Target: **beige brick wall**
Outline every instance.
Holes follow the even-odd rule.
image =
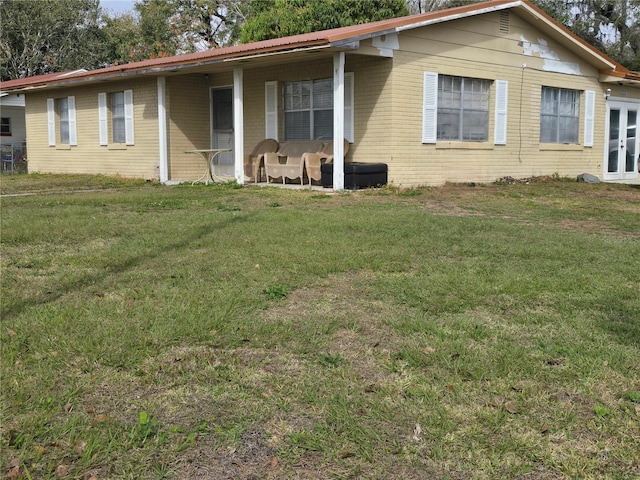
[[[40,93],[29,93],[26,97],[25,113],[27,121],[28,163],[30,172],[47,173],[72,173],[117,175],[128,177],[155,179],[159,178],[158,124],[157,117],[157,86],[155,77],[103,84],[90,85],[68,89],[63,88]],[[109,93],[128,89],[133,89],[134,113],[134,135],[135,145],[99,146],[98,94],[102,92]],[[75,96],[78,146],[61,145],[58,140],[56,146],[48,146],[47,107],[47,98],[57,99],[71,95]],[[59,138],[59,129],[56,123],[56,134]],[[109,124],[109,137],[112,129]]]
[[[210,114],[208,80],[202,75],[183,75],[167,78],[167,108],[169,149],[169,179],[174,180],[194,180],[202,175],[206,166],[202,157],[198,154],[184,153],[189,150],[210,148]]]
[[[391,154],[391,143],[393,139],[390,120],[393,108],[392,77],[392,60],[388,58],[348,56],[345,64],[354,71],[354,114],[355,118],[354,133],[354,142],[351,146],[347,160],[362,162],[388,162]]]
[[[528,38],[538,41],[541,34],[511,14],[511,34],[500,34],[497,27],[498,13],[419,30],[414,30],[400,35],[400,51],[395,52],[391,82],[393,86],[393,110],[389,119],[391,147],[386,150],[392,152],[388,159],[391,182],[403,186],[434,185],[450,182],[490,182],[506,175],[517,177],[558,174],[571,176],[585,172],[601,175],[604,150],[605,105],[601,86],[597,80],[598,71],[547,38],[549,48],[558,54],[560,61],[579,65],[582,76],[545,72],[544,60],[536,56],[525,56],[519,43],[521,31]],[[491,84],[489,141],[480,144],[472,142],[439,142],[435,145],[421,143],[423,78],[424,71],[450,75],[509,81],[507,145],[493,145],[495,113],[495,84]],[[541,85],[596,91],[594,147],[583,147],[585,97],[582,93],[581,105],[579,145],[540,145],[539,138]]]

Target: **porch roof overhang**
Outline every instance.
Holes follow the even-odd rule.
[[[179,75],[193,73],[205,73],[228,72],[239,66],[257,67],[305,58],[311,55],[322,55],[330,58],[333,52],[343,50],[329,45],[303,45],[289,49],[246,53],[241,55],[237,54],[224,54],[223,49],[205,52],[210,55],[188,54],[165,58],[148,60],[109,67],[81,73],[56,73],[3,82],[0,87],[3,92],[16,93],[59,88],[122,80],[132,77],[146,76],[150,77]],[[282,58],[286,54],[286,60]]]
[[[605,71],[600,73],[599,81],[604,84],[618,85],[625,86],[629,86],[633,87],[640,88],[640,72],[627,71],[621,71],[609,72]]]
[[[190,73],[231,71],[238,67],[254,68],[267,65],[306,59],[311,55],[331,57],[335,52],[351,52],[370,54],[366,49],[360,50],[360,44],[363,40],[431,25],[503,10],[509,10],[536,26],[552,39],[569,48],[597,68],[605,75],[624,75],[626,80],[631,72],[574,34],[527,0],[489,0],[485,2],[438,11],[316,32],[169,57],[152,59],[88,71],[82,69],[70,72],[48,74],[3,82],[0,90],[13,93],[119,80],[133,76],[167,76]]]

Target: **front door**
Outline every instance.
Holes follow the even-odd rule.
[[[640,105],[636,104],[611,101],[608,105],[608,111],[607,150],[605,158],[604,180],[621,180],[638,178],[638,159],[639,147],[638,124]]]
[[[226,177],[234,177],[234,157],[233,153],[234,141],[233,118],[233,90],[230,88],[212,88],[210,97],[211,101],[211,148],[229,148],[233,151],[227,152],[223,152],[216,156],[213,167],[215,175]]]

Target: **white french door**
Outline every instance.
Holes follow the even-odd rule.
[[[621,180],[638,178],[638,162],[639,150],[638,121],[640,117],[640,104],[616,101],[610,101],[607,105],[608,116],[607,121],[606,150],[604,164],[604,180]]]

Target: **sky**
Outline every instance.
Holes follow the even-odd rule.
[[[133,11],[134,0],[100,0],[100,6],[107,11],[112,14],[120,14],[128,12]]]

